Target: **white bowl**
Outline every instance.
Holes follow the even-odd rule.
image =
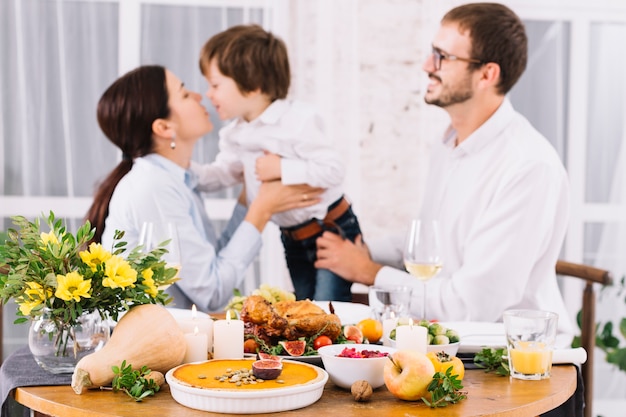
[[[450,356],[456,356],[457,353],[459,349],[460,343],[461,342],[455,342],[457,343],[453,343],[441,345],[433,345],[431,344],[427,346],[427,351],[430,352],[438,352],[442,351],[444,352]]]
[[[397,350],[395,348],[372,344],[335,344],[321,347],[318,351],[323,363],[325,369],[333,383],[342,388],[350,389],[353,383],[359,380],[367,380],[374,390],[384,384],[384,364],[390,360],[386,357],[368,358],[354,358],[336,357],[346,348],[354,348],[358,351],[368,350],[391,354]]]

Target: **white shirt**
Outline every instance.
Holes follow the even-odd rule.
[[[109,212],[101,242],[106,249],[111,248],[115,229],[125,231],[124,239],[128,249],[136,248],[143,222],[165,223],[172,222],[177,226],[181,257],[180,280],[167,291],[174,297],[175,307],[190,308],[193,302],[200,311],[220,311],[233,295],[233,289],[240,287],[245,277],[245,272],[260,250],[261,244],[261,234],[252,224],[242,221],[247,211],[241,206],[237,206],[229,223],[221,237],[217,239],[202,204],[193,193],[194,180],[193,174],[158,154],[152,154],[135,159],[132,170],[117,184],[109,205]]]
[[[494,115],[458,146],[454,147],[456,133],[450,128],[442,144],[434,148],[421,216],[438,219],[442,229],[444,252],[444,268],[439,275],[427,283],[427,318],[451,321],[501,321],[504,310],[516,308],[541,309],[559,313],[559,330],[573,335],[573,328],[557,285],[555,267],[566,231],[569,212],[569,186],[566,172],[556,152],[547,140],[505,99]],[[412,308],[418,312],[422,303],[423,285],[401,270],[385,267],[376,276],[376,285],[414,285]],[[401,235],[392,239],[393,243],[372,242],[369,247],[376,261],[401,266],[403,239]]]
[[[321,118],[310,105],[301,102],[284,100],[276,100],[255,120],[247,122],[241,118],[236,119],[220,130],[219,152],[214,163],[203,165],[192,163],[191,169],[199,175],[199,189],[203,191],[213,191],[245,181],[247,198],[250,203],[256,197],[260,184],[255,175],[255,161],[266,150],[281,156],[282,184],[307,184],[327,189],[322,195],[320,203],[310,207],[292,210],[276,214],[272,217],[272,221],[282,227],[294,226],[314,218],[323,219],[329,206],[343,195],[341,187],[345,173],[345,164],[325,134]]]

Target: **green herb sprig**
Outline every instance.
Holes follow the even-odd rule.
[[[139,370],[133,370],[131,364],[127,365],[125,359],[120,366],[112,366],[112,369],[115,375],[112,382],[112,388],[114,392],[122,391],[135,400],[140,403],[145,397],[152,396],[159,391],[160,387],[153,379],[148,379],[144,378],[152,371],[145,366],[144,366]]]
[[[445,373],[441,372],[438,372],[433,375],[433,379],[427,388],[431,394],[431,398],[430,402],[427,398],[422,397],[422,401],[431,408],[435,408],[444,407],[450,404],[455,404],[462,400],[467,398],[466,392],[462,392],[461,390],[463,386],[457,375],[452,375],[452,367],[449,367]]]
[[[484,369],[486,373],[492,372],[498,375],[505,376],[509,376],[510,374],[506,348],[484,348],[475,355],[474,360],[475,365]]]

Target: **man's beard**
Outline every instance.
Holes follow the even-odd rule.
[[[438,80],[442,88],[439,96],[434,98],[428,98],[428,94],[425,95],[424,99],[426,103],[438,106],[444,108],[456,104],[462,103],[472,98],[473,96],[473,91],[471,85],[471,79],[468,77],[460,82],[458,86],[445,86],[441,83],[441,79],[438,76],[430,75]]]

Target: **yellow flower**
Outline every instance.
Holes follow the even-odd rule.
[[[143,285],[147,286],[148,288],[144,291],[149,295],[154,298],[158,295],[158,290],[156,286],[155,285],[153,278],[152,278],[154,273],[151,268],[149,268],[144,270],[141,274],[143,278]]]
[[[44,302],[48,298],[52,297],[52,291],[49,287],[44,291],[44,287],[35,282],[25,282],[28,287],[24,292],[25,295],[17,301],[19,308],[23,315],[30,315],[32,309],[38,306]]]
[[[113,256],[111,253],[103,248],[101,244],[95,243],[91,243],[88,251],[81,251],[79,255],[83,262],[89,266],[93,270],[91,271],[96,271],[98,265],[104,263]]]
[[[57,244],[59,243],[57,236],[55,235],[53,231],[52,231],[48,233],[43,232],[39,235],[43,243],[43,247],[45,248],[48,244],[48,243]]]
[[[32,309],[41,304],[41,301],[25,301],[21,303],[18,303],[20,312],[25,316],[31,315],[30,314],[32,310]]]
[[[113,288],[113,289],[118,288],[134,287],[137,277],[137,271],[131,268],[130,264],[120,256],[114,255],[105,262],[105,277],[102,282],[102,286]]]
[[[57,275],[57,289],[54,295],[62,300],[69,301],[73,300],[79,302],[81,298],[91,298],[89,291],[91,288],[91,279],[86,280],[77,272],[71,272],[66,275]]]
[[[47,287],[44,295],[44,287],[36,282],[25,282],[29,288],[25,290],[25,294],[27,294],[30,299],[37,299],[42,300],[48,298],[52,296],[52,290]]]

